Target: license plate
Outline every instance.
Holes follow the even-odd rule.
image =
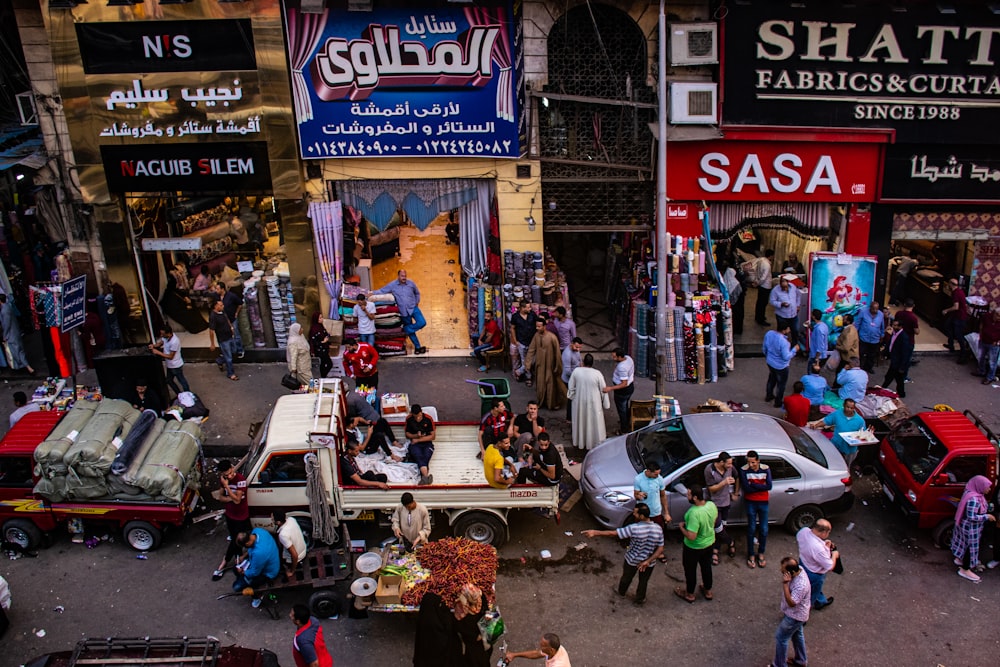
[[[887,485],[882,485],[882,490],[885,496],[892,502],[894,502],[895,498],[894,494]]]
[[[373,510],[368,510],[362,512],[357,515],[356,520],[371,521],[375,519],[375,514]]]

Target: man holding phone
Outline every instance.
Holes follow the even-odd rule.
[[[826,519],[818,519],[813,526],[800,529],[796,536],[801,564],[806,573],[810,583],[811,591],[811,605],[814,610],[821,610],[834,602],[834,596],[826,597],[823,593],[823,587],[826,576],[835,566],[840,554],[830,539],[832,524]]]
[[[808,662],[804,633],[804,626],[809,619],[811,591],[808,577],[795,558],[788,556],[781,560],[782,591],[781,610],[784,615],[775,634],[776,647],[772,666],[783,667],[787,664],[792,666],[805,667]],[[794,649],[795,657],[792,661],[787,661],[787,651],[790,640]]]

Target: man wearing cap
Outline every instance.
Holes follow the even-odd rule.
[[[798,314],[801,298],[798,288],[791,282],[796,277],[784,273],[779,279],[779,284],[777,288],[772,290],[768,299],[774,309],[777,322],[776,328],[780,331],[787,325],[791,330],[792,341],[798,338]]]

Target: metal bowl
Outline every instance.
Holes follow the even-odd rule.
[[[361,577],[352,582],[350,589],[353,594],[358,597],[366,597],[374,594],[376,590],[377,586],[376,580],[370,577]]]
[[[355,564],[356,569],[363,574],[371,574],[378,571],[382,566],[382,556],[374,552],[367,552],[357,557]]]

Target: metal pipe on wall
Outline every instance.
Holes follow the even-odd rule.
[[[667,150],[666,43],[666,31],[665,0],[660,0],[658,23],[658,130],[659,134],[657,176],[656,226],[657,286],[656,319],[656,393],[662,395],[665,391],[667,357],[666,350],[667,269],[666,218],[667,186],[666,164]]]

